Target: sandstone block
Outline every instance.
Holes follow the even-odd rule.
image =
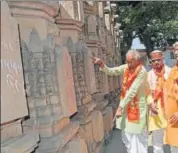
[[[112,107],[106,107],[106,108],[103,112],[103,118],[104,128],[104,132],[108,133],[108,134],[112,131],[113,125],[113,112]]]
[[[86,104],[92,102],[92,98],[91,95],[87,95],[83,100],[82,98],[82,104]]]
[[[97,103],[96,106],[95,110],[97,110],[101,111],[108,105],[108,101],[106,99],[105,101]]]
[[[71,139],[75,136],[79,129],[79,123],[77,122],[71,122],[65,129],[64,127],[62,131],[61,131],[56,135],[49,138],[41,139],[41,141],[39,145],[39,148],[36,150],[40,153],[45,153],[56,152],[66,145]]]
[[[63,112],[62,108],[60,104],[56,104],[58,105],[52,105],[52,113],[55,114],[59,114]]]
[[[29,114],[31,118],[37,118],[38,115],[36,109],[35,108],[33,109],[29,109]]]
[[[46,106],[40,107],[36,107],[37,112],[38,116],[38,117],[42,117],[49,116],[49,118],[51,114],[52,116],[52,106],[50,105]]]
[[[90,121],[88,124],[82,125],[80,127],[79,133],[80,137],[84,139],[87,145],[88,151],[90,153],[93,151],[94,138],[93,137],[92,124]]]
[[[54,122],[59,121],[65,116],[61,113],[62,114],[56,114],[52,116],[48,116],[42,117],[37,118],[37,121],[38,125],[49,125]]]
[[[26,134],[32,131],[37,130],[38,130],[38,124],[36,119],[32,118],[31,118],[29,119],[28,119],[22,122],[23,132]]]
[[[93,111],[92,114],[92,129],[93,135],[95,142],[99,142],[103,140],[104,136],[104,132],[103,121],[103,117],[101,112],[99,111]]]
[[[27,103],[29,108],[34,108],[35,106],[35,100],[33,98],[27,97]]]
[[[60,104],[56,104],[58,105],[50,105],[42,107],[37,107],[36,110],[37,108],[37,113],[39,117],[48,116],[52,115],[53,114],[62,114],[62,109]]]
[[[95,102],[100,102],[104,100],[104,93],[96,93],[92,95],[92,100]]]
[[[61,48],[60,47],[56,49],[57,55],[56,53],[57,65],[57,76],[59,84],[60,98],[61,103],[63,112],[66,117],[68,117],[72,115],[77,112],[77,108],[75,92],[74,83],[72,67],[71,58],[68,51],[67,47]]]
[[[51,125],[53,122],[57,122],[64,118],[63,114],[57,114],[50,116],[46,116],[35,118],[31,118],[27,120],[24,121],[22,125],[23,125],[23,127],[27,126],[25,127],[35,128],[37,126]]]
[[[46,106],[50,104],[48,98],[49,97],[43,97],[39,98],[35,98],[34,100],[35,102],[35,106],[38,107]]]
[[[94,148],[94,152],[92,153],[103,153],[104,149],[103,151],[104,147],[103,146],[103,142],[101,142],[97,144],[95,150]]]
[[[96,106],[96,105],[97,104],[92,102],[85,105],[80,106],[82,107],[78,107],[78,114],[86,116],[88,116],[88,114],[92,111],[93,111]]]
[[[82,140],[80,137],[76,137],[72,139],[66,146],[68,148],[69,148],[70,153],[88,153],[87,148],[87,146],[83,138]]]
[[[49,98],[51,104],[58,104],[60,101],[60,96],[58,95],[50,95]]]
[[[76,119],[78,119],[80,124],[80,125],[84,125],[90,122],[91,122],[91,114],[91,113],[87,115],[89,116],[85,116],[77,114],[76,115]]]
[[[38,132],[34,131],[33,132],[21,136],[10,140],[11,141],[4,142],[6,143],[1,144],[1,152],[4,153],[30,153],[30,151],[32,151],[36,148],[38,144],[37,144],[39,140],[39,137]]]
[[[80,138],[77,134],[72,140],[65,145],[62,149],[57,152],[60,153],[88,153],[87,148],[87,146],[84,140],[85,139]]]
[[[10,11],[8,3],[6,1],[2,1],[4,2],[1,2],[1,51],[1,90],[1,103],[1,124],[7,122],[20,118],[21,118],[28,115],[28,111],[26,98],[24,86],[24,81],[22,64],[20,46],[19,41],[19,37],[18,26],[16,20],[11,15],[11,11]]]
[[[53,123],[49,125],[39,126],[38,129],[39,133],[41,138],[45,138],[50,137],[54,135],[59,133],[63,128],[67,126],[70,122],[69,118],[63,118],[62,120],[57,122],[53,122]]]
[[[83,50],[84,56],[84,64],[85,72],[85,76],[87,87],[88,90],[90,94],[92,94],[96,92],[96,82],[95,77],[94,66],[92,62],[92,59],[90,58],[91,54],[92,53],[87,50]]]
[[[21,135],[22,135],[22,129],[21,120],[18,120],[13,122],[3,126],[1,124],[1,143],[11,138],[17,137]]]

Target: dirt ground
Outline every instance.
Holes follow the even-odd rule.
[[[105,147],[104,153],[127,153],[124,145],[122,142],[121,135],[121,131],[116,129],[113,130],[112,138],[111,142]],[[164,146],[164,149],[165,153],[170,153],[169,148],[169,146]],[[152,147],[150,147],[149,146],[148,153],[153,153]]]

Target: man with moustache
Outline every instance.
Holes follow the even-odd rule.
[[[177,41],[174,45],[174,50],[173,52],[175,56],[176,60],[176,64],[171,70],[171,72],[169,76],[167,81],[166,81],[164,85],[165,109],[166,117],[168,121],[168,125],[166,131],[166,139],[167,143],[171,146],[171,152],[174,153],[178,153],[178,43]]]
[[[118,76],[122,75],[123,76],[122,83],[122,90],[121,94],[120,103],[116,112],[116,128],[121,129],[122,131],[122,138],[123,142],[125,145],[128,153],[147,153],[147,145],[148,141],[146,126],[147,106],[147,102],[145,101],[149,100],[148,91],[147,77],[147,73],[140,61],[140,55],[138,51],[134,50],[129,50],[126,55],[126,60],[127,64],[112,68],[107,67],[101,59],[94,57],[93,60],[94,64],[96,64],[100,65],[101,71],[102,71],[108,75],[113,76]]]
[[[151,58],[152,68],[148,73],[148,80],[151,92],[152,98],[152,102],[153,103],[149,104],[148,121],[148,130],[150,133],[149,137],[151,137],[153,148],[153,152],[156,153],[164,153],[163,146],[164,143],[165,129],[167,126],[167,121],[165,117],[164,104],[163,87],[165,80],[167,80],[168,77],[170,73],[170,68],[164,64],[164,60],[162,51],[156,50],[151,52]]]

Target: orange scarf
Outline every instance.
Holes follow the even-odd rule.
[[[154,71],[156,75],[158,78],[157,78],[155,91],[153,92],[153,96],[154,102],[157,102],[159,98],[161,101],[161,107],[164,108],[164,103],[163,90],[163,86],[165,81],[164,76],[165,71],[165,67],[164,65],[161,71],[162,72],[157,72],[154,68]]]
[[[136,78],[142,67],[142,64],[139,64],[136,68],[134,72],[132,74],[129,69],[130,68],[126,68],[125,73],[124,71],[122,86],[121,99],[122,101],[125,97],[126,93],[129,89]],[[136,95],[133,99],[133,101],[129,102],[128,106],[127,107],[127,112],[128,120],[131,122],[138,122],[139,120],[140,113],[138,105],[138,99]]]
[[[177,65],[173,67],[171,71],[171,75],[170,73],[168,80],[166,82],[165,87],[167,88],[168,96],[174,99],[178,100],[178,67]]]

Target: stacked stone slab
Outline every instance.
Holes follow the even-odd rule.
[[[48,53],[50,46],[47,49],[46,46],[51,45],[46,43],[51,43],[46,41],[45,42],[45,47],[42,43],[40,39],[37,30],[33,29],[30,36],[28,46],[22,39],[22,57],[24,66],[25,80],[27,92],[27,97],[29,108],[30,119],[25,120],[23,124],[24,128],[24,131],[28,131],[30,126],[34,129],[38,129],[41,137],[46,137],[50,135],[50,129],[52,132],[57,125],[56,123],[60,121],[64,116],[62,111],[57,83],[56,74],[56,63],[54,54],[54,50],[50,50],[52,51]],[[46,128],[46,132],[49,131],[49,133],[45,133],[43,132]]]
[[[81,91],[78,93],[83,95],[79,98],[81,99],[77,99],[78,105],[78,112],[75,117],[80,123],[80,129],[79,133],[82,138],[86,141],[88,149],[88,152],[93,152],[96,142],[95,144],[93,137],[93,132],[95,133],[97,131],[93,131],[92,121],[92,114],[94,109],[96,105],[93,102],[91,98],[91,94],[92,90],[90,89],[94,89],[93,91],[94,93],[95,87],[89,86],[87,81],[86,74],[87,76],[86,70],[88,65],[88,69],[89,69],[91,62],[89,64],[89,58],[88,51],[85,45],[82,41],[83,40],[78,40],[80,41],[75,44],[76,53],[70,52],[71,55],[73,59],[75,59],[72,64],[75,66],[76,64],[76,71],[73,71],[75,76],[78,76],[75,81],[75,88],[77,91]],[[92,80],[92,77],[88,78],[89,79],[91,78]],[[82,82],[82,84],[80,83],[77,82]],[[88,74],[88,76],[90,75],[92,74]],[[81,71],[82,69],[82,73]]]
[[[97,103],[95,109],[95,110],[100,111],[101,111],[103,120],[103,135],[104,133],[103,141],[106,143],[110,140],[112,135],[111,136],[111,132],[113,127],[113,109],[112,107],[107,104],[109,104],[108,100],[104,98],[104,94],[100,93],[97,93],[92,96],[93,101],[95,101]]]
[[[78,110],[76,115],[74,116],[73,116],[72,120],[76,120],[79,121],[80,125],[79,133],[80,137],[84,139],[85,140],[87,144],[87,148],[88,152],[92,153],[94,150],[95,146],[94,137],[93,139],[92,118],[92,113],[96,105],[92,102],[91,95],[92,92],[96,92],[94,70],[94,66],[92,63],[91,55],[87,48],[87,46],[84,40],[82,29],[83,22],[81,21],[76,21],[75,17],[71,15],[71,19],[68,19],[68,17],[64,15],[63,11],[62,11],[64,7],[71,6],[72,8],[71,10],[67,10],[70,15],[73,8],[75,13],[76,5],[72,2],[61,2],[61,13],[62,17],[56,20],[56,23],[59,24],[59,28],[61,32],[62,45],[66,46],[68,50],[71,57],[73,72],[74,83],[76,95],[77,106]],[[62,35],[66,37],[66,39],[62,39]],[[77,2],[81,5],[82,2]],[[73,34],[70,33],[72,32]]]
[[[14,120],[3,125],[1,130],[3,138],[2,145],[3,152],[7,153],[20,153],[19,148],[22,152],[49,153],[102,153],[104,142],[109,139],[113,126],[112,120],[113,116],[114,108],[116,108],[118,103],[118,99],[112,100],[117,93],[118,88],[117,84],[118,78],[110,77],[110,82],[107,76],[99,71],[99,67],[92,63],[92,56],[96,56],[104,60],[107,65],[116,66],[117,62],[111,60],[116,56],[114,44],[111,22],[109,18],[111,14],[104,15],[105,2],[70,1],[50,2],[24,2],[8,2],[13,17],[19,25],[19,35],[22,58],[27,104],[25,103],[26,111],[18,120]],[[27,112],[27,105],[28,103],[29,116]],[[22,118],[27,115],[27,118]]]
[[[35,130],[27,134],[25,134],[22,130],[21,120],[16,120],[18,121],[11,121],[13,122],[6,124],[8,125],[1,125],[1,152],[4,153],[20,153],[18,152],[25,153],[30,153],[35,150],[38,146],[39,136],[37,131],[35,131]]]
[[[78,18],[80,21],[76,21],[77,17],[72,15],[72,10],[77,11],[76,6],[71,2],[61,2],[61,17],[55,22],[61,25],[60,26],[62,43],[67,46],[72,60],[74,80],[75,82],[76,97],[78,108],[78,113],[74,116],[73,120],[79,120],[80,124],[80,128],[79,133],[81,137],[85,139],[86,143],[87,143],[88,151],[93,153],[98,152],[102,152],[102,147],[104,139],[104,132],[107,137],[111,131],[113,126],[112,119],[113,116],[112,107],[106,108],[108,102],[104,100],[104,94],[108,94],[108,87],[103,85],[107,80],[107,78],[103,78],[104,74],[101,73],[96,65],[91,68],[92,66],[91,60],[89,60],[93,55],[104,59],[108,63],[106,60],[109,60],[101,54],[106,55],[106,44],[105,40],[109,40],[108,42],[110,46],[110,52],[114,49],[113,44],[111,38],[113,36],[107,34],[106,32],[104,41],[100,41],[101,35],[100,35],[97,27],[104,27],[102,24],[105,22],[98,22],[97,11],[97,2],[92,2],[93,4],[92,6],[86,2],[77,2],[80,4],[77,6],[82,6],[81,3],[83,3],[84,10],[82,9],[78,12],[79,16],[83,16],[80,13],[84,12],[84,20]],[[106,126],[106,120],[105,123],[105,128],[104,126],[103,116],[105,119],[109,119],[111,126]],[[67,9],[67,13],[72,17],[70,19],[63,11],[63,9],[70,6],[70,10]],[[110,91],[112,94],[113,88],[113,77],[109,77],[111,78],[110,85]],[[97,102],[93,97],[96,93],[101,94],[100,98]],[[87,91],[86,94],[81,94],[82,87],[83,89],[82,84],[88,87],[84,89]],[[95,78],[93,79],[87,78],[87,76],[91,76]],[[91,85],[93,80],[95,83],[95,87]],[[82,29],[82,22],[86,23]],[[62,35],[66,37],[65,39],[62,39]],[[83,84],[77,83],[81,80]],[[92,71],[94,71],[94,75],[92,75]],[[90,74],[85,72],[90,71]],[[105,88],[102,90],[103,86]],[[96,124],[99,123],[99,125]]]
[[[1,82],[2,80],[1,89],[4,91],[1,91],[1,106],[2,110],[1,115],[1,153],[29,153],[35,150],[38,145],[39,137],[38,133],[34,129],[31,133],[25,134],[22,129],[22,121],[24,117],[28,115],[27,105],[24,92],[24,83],[22,65],[20,50],[19,37],[18,28],[16,20],[12,16],[7,2],[1,2],[1,11],[2,15],[1,22],[1,44]],[[4,81],[4,75],[7,78]]]
[[[59,30],[54,23],[54,18],[57,14],[56,7],[53,7],[55,2],[51,4],[39,2],[10,2],[11,10],[18,21],[20,26],[22,55],[24,67],[24,72],[29,110],[29,119],[26,119],[23,123],[23,129],[26,134],[36,130],[38,131],[40,138],[40,143],[35,152],[40,153],[54,153],[61,152],[65,145],[70,147],[65,150],[70,151],[74,149],[78,152],[83,151],[80,153],[86,153],[85,144],[84,140],[78,137],[79,126],[79,122],[71,122],[69,118],[71,116],[77,111],[76,106],[76,101],[74,92],[72,68],[70,64],[70,57],[66,48],[60,45],[59,41]],[[27,8],[25,13],[23,7]],[[31,18],[32,14],[36,18]],[[25,24],[30,22],[30,26]],[[41,11],[41,14],[35,11]],[[78,145],[77,149],[74,144]],[[65,65],[67,69],[63,69]],[[37,20],[38,18],[38,22],[34,22]]]

